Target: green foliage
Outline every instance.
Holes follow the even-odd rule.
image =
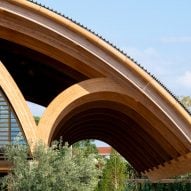
[[[151,190],[156,191],[190,191],[191,189],[191,184],[189,183],[180,182],[178,183],[174,182],[176,183],[150,183],[146,182],[143,184],[139,184],[139,187],[134,188],[130,189],[128,187],[127,191],[153,191]]]
[[[38,116],[34,116],[34,119],[37,126],[39,122],[40,121],[40,117]]]
[[[83,149],[74,148],[66,146],[62,146],[62,144],[54,143],[51,147],[47,147],[41,143],[39,143],[35,146],[33,154],[31,159],[29,160],[28,148],[26,145],[22,145],[16,144],[7,146],[5,150],[5,154],[7,158],[13,165],[13,167],[9,174],[2,180],[3,186],[2,190],[8,186],[8,189],[12,191],[40,191],[44,190],[49,191],[59,191],[63,190],[70,191],[93,191],[97,184],[99,174],[99,170],[96,166],[97,161],[94,154],[89,154],[88,156],[85,154]]]
[[[127,178],[131,181],[127,181],[126,190],[127,191],[152,191],[150,190],[157,191],[189,191],[191,190],[191,186],[190,179],[191,175],[189,174],[184,175],[175,177],[168,182],[170,183],[161,183],[160,181],[157,183],[153,183],[149,181],[146,177],[143,177],[134,172],[134,175],[130,165],[128,168],[128,171],[130,168],[130,174],[134,176],[129,177]],[[141,178],[145,179],[145,182],[141,181],[141,182],[135,180],[139,180]],[[133,179],[133,181],[130,180]],[[129,175],[129,170],[128,173]]]
[[[107,161],[104,169],[103,170],[103,174],[102,178],[99,183],[98,188],[97,190],[102,191],[124,191],[126,183],[126,181],[125,183],[127,177],[126,174],[126,163],[124,159],[114,150],[112,150],[110,157]]]
[[[190,109],[191,107],[191,97],[189,96],[181,96],[183,97],[179,97],[180,102],[187,108]]]
[[[83,150],[85,155],[88,156],[90,154],[95,154],[97,158],[98,156],[98,152],[96,146],[93,142],[93,140],[85,140],[77,142],[72,145],[74,149],[75,148],[78,148]]]

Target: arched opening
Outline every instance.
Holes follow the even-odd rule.
[[[109,143],[133,164],[138,171],[143,171],[152,177],[163,177],[165,171],[169,176],[188,171],[191,167],[183,165],[191,160],[190,153],[191,149],[190,116],[164,87],[153,77],[136,64],[134,61],[99,37],[68,19],[58,15],[40,6],[27,1],[13,1],[5,0],[0,3],[0,40],[0,58],[10,73],[13,78],[13,80],[3,66],[0,67],[2,75],[0,78],[0,84],[8,97],[23,127],[27,140],[41,138],[47,144],[61,135],[65,136],[66,141],[75,142],[82,139],[93,138],[103,140]],[[38,128],[36,126],[31,114],[28,110],[25,99],[47,107],[47,111],[43,116]],[[85,107],[88,99],[92,103],[96,103],[97,107]],[[104,104],[99,107],[99,103],[93,101],[105,100]],[[65,90],[63,97],[54,98]],[[120,105],[115,106],[115,102],[122,103],[123,109]],[[112,107],[105,104],[107,100]],[[179,170],[175,165],[180,164]],[[95,99],[97,95],[100,99]],[[172,166],[174,170],[169,170]]]
[[[165,143],[169,145],[168,141],[152,128],[152,126],[137,113],[131,109],[124,109],[124,106],[121,104],[109,101],[94,101],[96,102],[87,103],[80,106],[73,110],[66,116],[61,120],[53,134],[52,141],[58,139],[62,137],[64,141],[68,142],[72,144],[78,141],[86,139],[96,139],[101,140],[109,144],[115,149],[124,157],[130,162],[138,172],[142,172],[146,170],[152,166],[153,167],[172,159],[172,157],[162,145],[161,142]],[[178,158],[179,153],[171,146],[174,153]],[[158,134],[158,140],[154,139],[154,134]],[[144,128],[143,124],[148,124]]]

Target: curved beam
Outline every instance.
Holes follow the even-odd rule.
[[[135,89],[136,89],[144,95],[148,101],[155,102],[156,106],[171,119],[176,126],[186,138],[186,142],[191,142],[190,125],[191,127],[191,117],[168,92],[143,70],[127,57],[90,32],[65,18],[62,17],[42,7],[26,1],[14,0],[10,1],[6,0],[0,2],[0,37],[23,45],[38,51],[64,63],[65,61],[71,67],[85,74],[91,78],[106,76],[123,85],[125,89],[128,88],[126,84],[131,83]]]
[[[150,100],[156,104],[176,125],[190,144],[191,140],[191,136],[190,132],[191,118],[188,114],[165,89],[161,86],[150,76],[126,56],[122,54],[102,40],[96,36],[65,18],[53,13],[46,9],[26,1],[12,0],[13,1],[6,0],[0,3],[0,26],[3,30],[0,30],[0,37],[19,43],[45,54],[64,63],[67,59],[67,64],[71,67],[84,73],[92,77],[106,76],[111,78],[124,86],[124,88],[129,88],[125,85],[130,82],[135,89],[143,93],[147,100]],[[73,62],[72,59],[76,59],[81,62]]]
[[[73,116],[64,123],[64,125],[61,121],[61,127],[55,135],[54,133],[53,139],[59,139],[60,136],[62,136],[63,140],[69,142],[69,143],[74,142],[75,139],[83,138],[85,139],[89,134],[89,138],[96,136],[103,140],[107,143],[106,135],[110,139],[113,147],[113,140],[116,140],[114,147],[119,147],[124,151],[119,154],[124,156],[127,160],[129,157],[126,152],[131,149],[132,158],[142,160],[142,167],[141,169],[135,166],[134,166],[137,171],[141,171],[146,169],[144,162],[149,161],[146,166],[156,166],[168,160],[172,159],[170,152],[165,152],[153,137],[143,130],[143,129],[138,122],[140,120],[134,120],[124,113],[122,113],[123,110],[120,111],[105,107],[104,102],[100,102],[104,104],[102,108],[91,108],[79,113]],[[119,142],[123,140],[123,145]],[[110,102],[111,105],[115,103]],[[128,161],[131,163],[133,161]]]
[[[126,116],[127,116],[137,123],[148,136],[148,140],[144,141],[149,141],[152,137],[172,158],[176,158],[180,153],[174,148],[174,144],[170,141],[168,141],[172,139],[171,135],[169,136],[170,132],[166,130],[162,133],[155,127],[152,126],[154,125],[147,120],[149,119],[145,119],[132,108],[129,108],[134,104],[125,105],[125,101],[123,103],[119,101],[113,100],[108,98],[108,100],[101,100],[89,102],[75,108],[63,118],[56,128],[52,140],[54,140],[57,133],[61,129],[62,133],[56,137],[61,136],[67,138],[66,135],[69,136],[68,131],[70,129],[75,128],[75,126],[85,122],[86,118],[86,115],[89,115],[88,120],[90,120],[92,115],[94,115],[93,109],[98,109],[102,113],[103,108],[105,108],[116,111],[120,113],[122,113]],[[128,123],[128,119],[127,117],[125,118],[121,116],[122,121],[126,120]],[[116,97],[120,98],[120,96],[113,93],[112,98],[115,94]],[[165,125],[161,124],[160,123],[160,130],[162,131],[163,127],[162,129],[161,127]],[[163,152],[158,148],[157,148],[162,155]],[[85,112],[89,112],[84,116],[83,116]],[[155,117],[155,125],[157,120]],[[152,115],[150,112],[150,118],[152,118],[151,115]],[[146,139],[147,135],[143,137]],[[115,127],[115,124],[111,125]],[[102,139],[104,138],[100,137],[98,138]],[[141,129],[138,131],[142,132]],[[124,101],[126,99],[123,97]],[[153,143],[150,145],[154,145]],[[120,130],[119,133],[121,133]]]
[[[34,119],[24,98],[21,93],[16,84],[6,69],[0,61],[0,85],[6,95],[14,110],[21,125],[21,127],[24,133],[26,138],[29,145],[32,145],[35,141],[37,137],[36,132],[36,125]]]
[[[122,87],[111,79],[104,78],[95,79],[87,80],[78,84],[72,86],[63,92],[57,97],[53,101],[48,107],[45,112],[39,124],[38,130],[38,134],[40,138],[46,142],[46,144],[50,144],[54,133],[58,127],[62,120],[67,121],[73,116],[80,114],[84,111],[88,109],[88,104],[90,104],[90,109],[95,106],[90,103],[97,101],[110,101],[114,103],[120,103],[125,107],[121,111],[125,113],[127,112],[125,108],[129,108],[139,113],[141,117],[136,119],[131,116],[133,120],[138,121],[142,118],[142,127],[147,134],[153,137],[156,141],[158,138],[158,143],[166,150],[170,142],[172,149],[169,148],[168,154],[171,153],[171,157],[177,158],[182,155],[186,155],[189,153],[190,149],[189,143],[185,144],[182,142],[186,140],[185,139],[184,135],[174,126],[170,119],[166,118],[167,122],[166,124],[160,123],[161,117],[164,118],[164,113],[161,113],[159,109],[158,112],[153,113],[153,111],[143,107],[145,103],[143,100],[138,100],[143,102],[137,103],[137,97],[141,96],[137,91],[136,94],[130,84],[127,90]],[[144,172],[151,178],[152,178],[153,169],[144,170],[143,174]],[[154,108],[156,104],[148,101],[147,100],[146,104],[150,104],[151,107]],[[173,156],[173,149],[180,154]],[[149,134],[149,131],[153,132],[156,131],[155,135]],[[110,108],[115,108],[114,104],[110,104]],[[70,121],[75,124],[75,119]],[[161,143],[164,138],[165,144]],[[67,125],[64,125],[64,128],[67,129]],[[94,105],[99,108],[99,104]],[[79,137],[83,136],[80,132]],[[155,107],[155,111],[158,109]],[[72,124],[68,126],[72,127]],[[148,173],[150,170],[152,173]],[[159,138],[161,135],[162,139]],[[99,137],[102,139],[104,137]],[[143,124],[147,124],[144,126]],[[83,124],[83,118],[82,121]],[[125,145],[125,139],[124,142]]]
[[[27,47],[46,55],[62,63],[67,65],[82,74],[93,79],[79,83],[69,88],[62,93],[50,104],[40,122],[38,132],[38,136],[42,138],[46,143],[50,143],[52,135],[60,121],[64,118],[75,109],[89,102],[104,100],[121,103],[127,108],[131,108],[150,124],[152,128],[168,141],[170,141],[177,153],[182,156],[186,156],[191,150],[191,117],[163,87],[154,79],[131,60],[101,39],[88,31],[67,19],[60,16],[42,7],[26,1],[14,0],[5,0],[0,2],[0,37]],[[28,118],[30,114],[26,112]],[[142,127],[146,129],[146,124]],[[152,136],[156,139],[156,134]],[[22,99],[18,98],[23,103]],[[15,105],[16,109],[19,106]]]
[[[50,143],[51,138],[47,138],[51,136],[60,120],[64,118],[67,114],[75,108],[85,103],[90,102],[97,100],[111,100],[115,102],[120,102],[136,111],[145,119],[151,123],[153,127],[157,129],[160,133],[169,138],[168,135],[173,134],[179,139],[184,141],[183,144],[186,148],[190,150],[190,143],[185,141],[186,137],[182,133],[170,119],[161,111],[159,109],[155,103],[151,102],[145,98],[143,93],[136,91],[131,84],[126,84],[127,89],[124,89],[122,86],[110,79],[102,78],[97,79],[87,80],[78,84],[72,86],[63,92],[56,98],[53,101],[48,107],[43,116],[40,122],[38,130],[42,136],[46,143]],[[177,145],[177,149],[181,154],[182,150],[184,154],[185,150],[176,139],[172,139],[172,144]],[[44,131],[43,127],[46,127],[46,131]],[[161,119],[165,122],[160,123]],[[158,120],[156,124],[156,119]]]

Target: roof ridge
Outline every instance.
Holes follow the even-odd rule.
[[[47,6],[40,3],[35,0],[26,0],[28,1],[35,4],[47,9],[67,19],[81,27],[90,32],[94,35],[95,35],[105,42],[110,45],[125,56],[129,58],[129,59],[143,70],[149,75],[156,81],[172,96],[184,109],[187,113],[191,115],[191,111],[187,108],[185,106],[172,91],[167,88],[157,77],[152,74],[144,67],[131,57],[125,52],[114,44],[109,41],[99,34],[85,26],[79,22],[78,22],[70,17],[67,16],[62,13],[55,10]]]

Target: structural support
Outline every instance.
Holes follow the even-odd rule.
[[[85,138],[92,138],[103,139],[114,147],[140,172],[147,175],[150,179],[154,180],[191,171],[190,159],[191,147],[191,118],[189,114],[168,91],[151,76],[131,59],[99,37],[68,19],[57,14],[39,5],[23,0],[0,0],[0,41],[13,47],[1,47],[0,55],[5,65],[0,64],[0,85],[10,102],[20,122],[27,140],[31,144],[40,139],[49,144],[55,138],[62,135],[72,143]],[[47,108],[37,127],[25,101],[26,97],[35,102],[44,104]],[[9,54],[21,58],[15,65],[9,58]],[[15,50],[15,43],[20,49]],[[26,82],[23,82],[23,75]],[[8,72],[5,67],[9,68]],[[46,100],[42,99],[46,96]]]

